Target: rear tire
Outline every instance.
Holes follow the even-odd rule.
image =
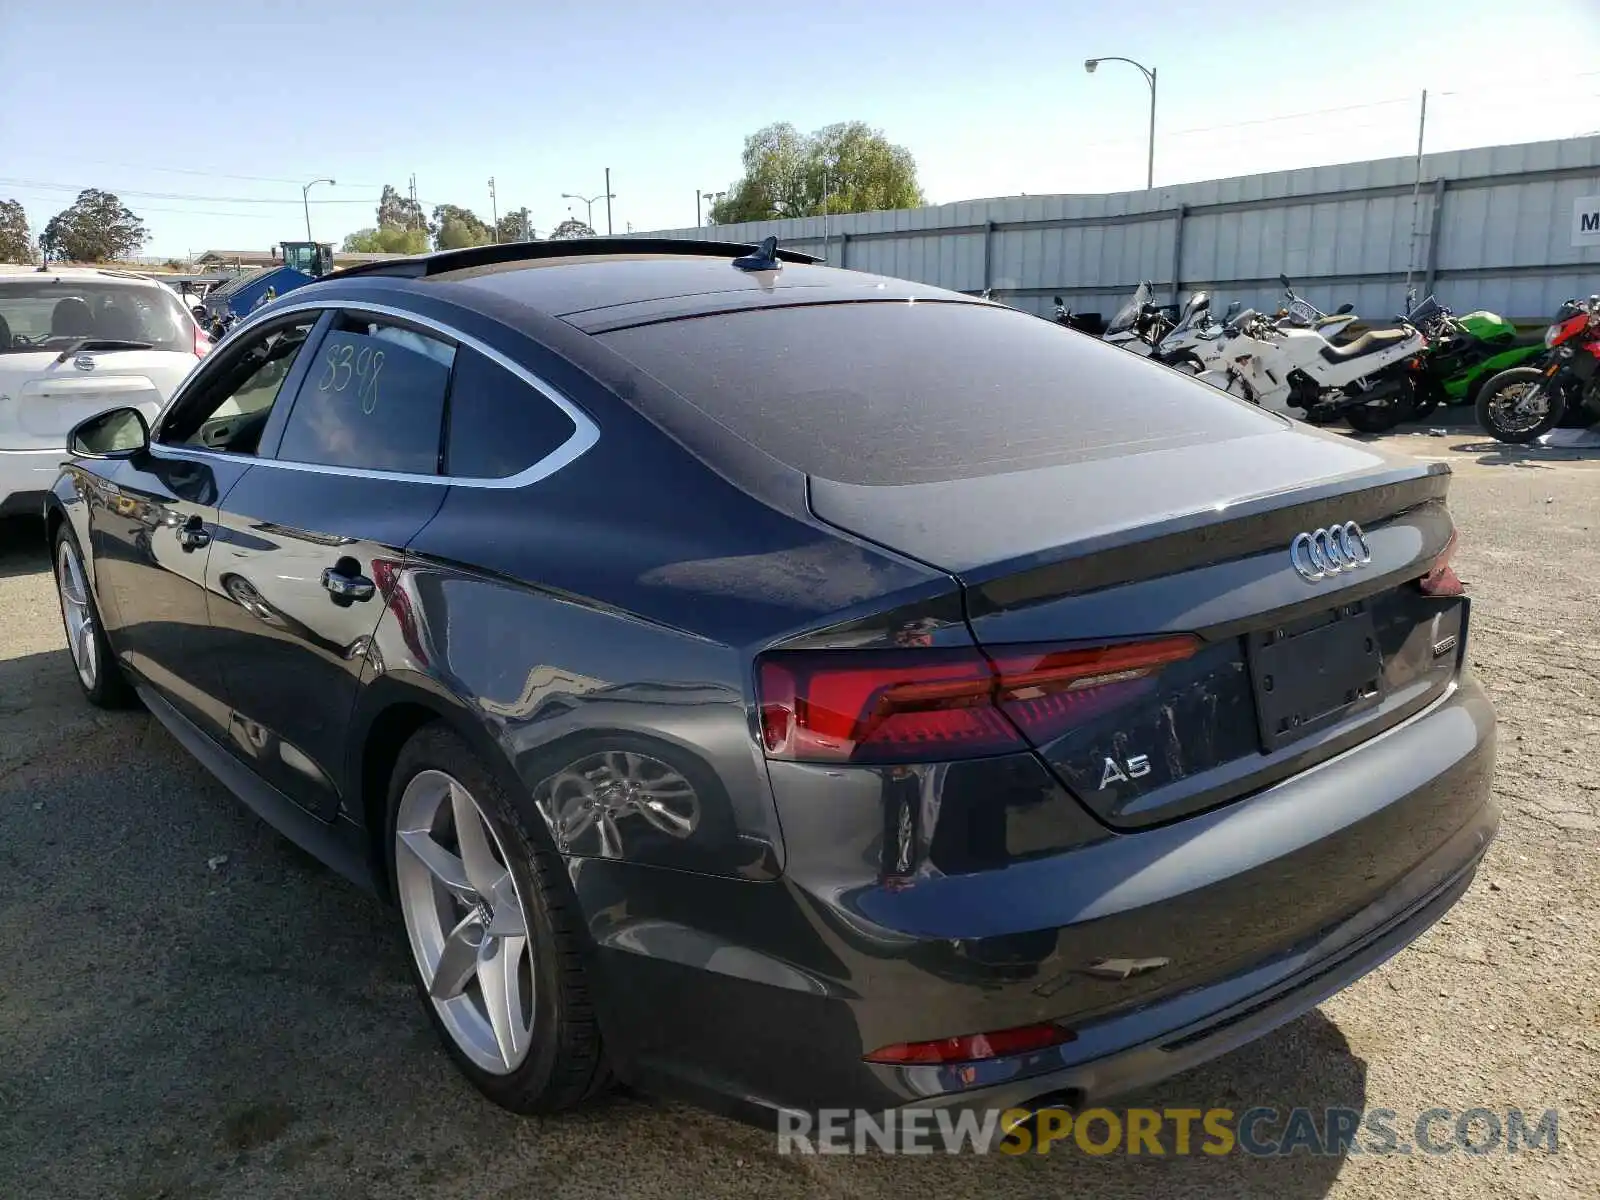
[[[1541,368],[1519,367],[1500,372],[1484,384],[1477,399],[1476,409],[1480,426],[1496,439],[1509,444],[1527,444],[1555,428],[1562,417],[1566,407],[1562,393],[1546,384]],[[1525,417],[1519,419],[1514,406],[1529,388],[1543,385],[1544,412],[1531,421]]]
[[[1390,402],[1378,405],[1356,405],[1345,409],[1342,414],[1355,431],[1368,434],[1378,434],[1390,431],[1401,422],[1403,413],[1398,402]]]
[[[53,556],[59,605],[67,638],[67,648],[80,687],[91,706],[107,710],[117,710],[135,707],[138,703],[137,695],[118,663],[105,632],[79,546],[70,526],[63,521],[53,541]]]
[[[587,972],[583,926],[559,856],[541,837],[524,832],[524,821],[497,779],[462,738],[440,723],[420,729],[401,749],[389,786],[387,840],[389,862],[410,954],[412,977],[425,1011],[458,1068],[478,1090],[498,1105],[519,1114],[551,1113],[574,1107],[603,1091],[611,1083]]]

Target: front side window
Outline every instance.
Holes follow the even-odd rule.
[[[395,322],[353,314],[340,314],[320,343],[290,411],[276,456],[282,461],[414,474],[438,474],[444,409],[456,350],[454,344]]]
[[[261,436],[282,389],[317,320],[317,314],[308,314],[303,318],[256,335],[237,352],[229,351],[229,357],[180,403],[163,425],[160,443],[255,455]]]

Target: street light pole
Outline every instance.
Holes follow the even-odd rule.
[[[609,168],[606,172],[607,182],[607,192],[591,197],[568,193],[561,193],[562,198],[583,202],[586,206],[586,223],[592,232],[593,230],[592,205],[603,198],[607,201],[608,227],[608,236],[611,230],[610,217],[610,201],[615,198],[609,191]]]
[[[1146,78],[1150,91],[1149,125],[1147,159],[1147,190],[1153,190],[1153,165],[1157,85],[1157,73],[1155,68],[1148,68],[1134,60],[1118,56],[1108,56],[1101,58],[1092,58],[1085,60],[1084,66],[1087,73],[1092,74],[1101,62],[1116,61],[1127,63],[1137,68]]]
[[[711,191],[707,190],[702,192],[697,191],[697,223],[703,225],[705,220],[698,218],[700,198],[703,196],[707,206],[707,217],[711,216],[711,211],[727,194],[726,190],[720,191]]]
[[[318,184],[325,183],[331,185],[336,185],[336,181],[330,178],[314,180],[304,185],[302,189],[307,237],[308,242],[313,241],[310,216],[308,195],[310,188]]]

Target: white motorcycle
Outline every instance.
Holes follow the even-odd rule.
[[[1299,407],[1312,424],[1329,424],[1343,416],[1357,432],[1384,432],[1406,418],[1415,406],[1415,370],[1427,339],[1411,325],[1371,330],[1345,345],[1335,345],[1319,331],[1293,326],[1277,326],[1253,310],[1244,311],[1199,352],[1205,369],[1199,378],[1237,396],[1278,411]]]
[[[1224,328],[1232,321],[1240,306],[1237,301],[1231,302],[1220,323],[1210,315],[1210,296],[1204,292],[1196,292],[1185,306],[1176,324],[1155,348],[1153,358],[1186,374],[1199,375],[1207,369],[1205,351],[1222,336]]]
[[[1366,330],[1353,328],[1360,320],[1350,303],[1344,303],[1332,314],[1324,314],[1308,301],[1296,295],[1288,276],[1280,274],[1279,278],[1289,304],[1277,314],[1277,323],[1312,329],[1336,343],[1352,340],[1354,336]]]
[[[1104,341],[1144,357],[1152,356],[1160,342],[1167,336],[1174,324],[1173,310],[1169,307],[1156,305],[1152,299],[1151,282],[1145,281],[1140,283],[1133,296],[1114,316],[1107,325],[1102,336]]]

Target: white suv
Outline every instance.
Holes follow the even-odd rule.
[[[84,418],[111,407],[137,406],[151,421],[181,381],[211,346],[208,338],[170,289],[143,276],[106,270],[66,269],[0,274],[0,516],[38,512],[64,458],[67,432]]]

